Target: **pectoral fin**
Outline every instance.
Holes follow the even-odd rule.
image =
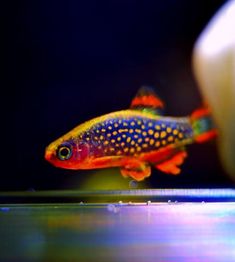
[[[170,174],[177,175],[181,172],[181,170],[179,166],[183,163],[187,155],[186,151],[182,150],[184,151],[181,151],[172,156],[170,159],[166,160],[163,162],[156,165],[155,167],[163,172]]]
[[[150,176],[151,172],[151,167],[146,163],[138,162],[138,164],[135,160],[135,162],[131,162],[122,167],[121,170],[120,170],[123,177],[130,177],[136,180],[137,181],[141,181],[145,179],[145,178]]]

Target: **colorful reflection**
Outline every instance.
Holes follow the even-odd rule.
[[[5,206],[0,209],[1,261],[134,261],[235,261],[235,203],[152,203],[134,204],[121,202],[117,204],[101,204],[97,205],[75,204],[45,205]]]

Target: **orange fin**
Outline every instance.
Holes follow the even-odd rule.
[[[151,87],[144,86],[140,88],[131,103],[131,109],[141,110],[145,110],[153,114],[162,114],[162,110],[164,109],[164,104],[161,99],[157,96],[155,92]]]
[[[208,107],[203,107],[194,111],[191,116],[191,121],[194,133],[194,135],[195,141],[201,143],[214,138],[217,136],[217,131],[211,115],[211,113]]]
[[[181,151],[176,154],[169,159],[161,163],[156,165],[155,167],[163,172],[170,174],[177,175],[181,172],[181,169],[178,167],[184,162],[184,158],[186,158],[187,154],[185,150]]]
[[[194,120],[199,119],[206,116],[209,116],[211,113],[208,107],[201,107],[197,109],[191,114],[191,119]]]
[[[213,129],[214,130],[211,130],[199,135],[200,136],[197,136],[195,140],[197,141],[195,142],[202,143],[208,141],[216,137],[217,137],[217,130]]]
[[[149,165],[140,162],[140,165],[136,165],[136,162],[131,163],[130,161],[130,163],[122,167],[120,170],[123,177],[130,177],[137,181],[141,181],[145,179],[145,178],[150,176],[151,174],[151,168]]]

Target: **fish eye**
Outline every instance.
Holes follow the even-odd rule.
[[[58,147],[57,152],[57,157],[61,160],[68,160],[72,155],[72,150],[70,145],[60,145],[62,146]]]

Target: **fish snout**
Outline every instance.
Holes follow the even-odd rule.
[[[48,161],[51,162],[53,157],[53,151],[49,148],[47,147],[45,150],[44,158]]]

